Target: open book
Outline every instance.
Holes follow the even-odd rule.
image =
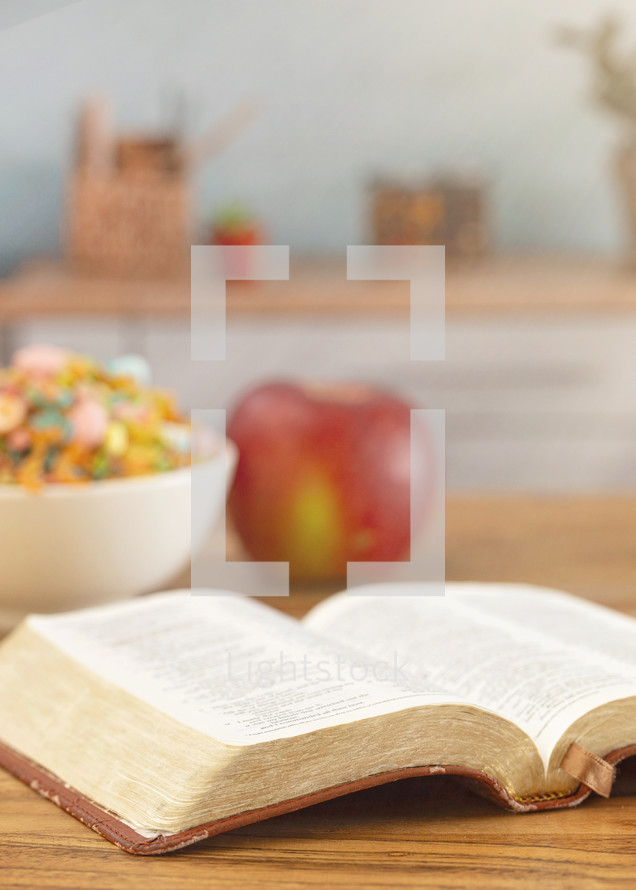
[[[448,584],[445,597],[422,595],[416,584],[363,587],[367,595],[338,594],[322,602],[300,622],[251,599],[228,595],[159,594],[123,603],[55,616],[30,616],[0,644],[0,764],[119,846],[136,853],[163,853],[229,829],[365,787],[407,776],[446,773],[459,775],[517,813],[576,804],[593,790],[608,795],[616,762],[636,752],[636,621],[565,594],[524,586]]]

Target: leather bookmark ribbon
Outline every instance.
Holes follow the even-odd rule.
[[[561,763],[561,768],[571,776],[579,781],[601,796],[609,798],[615,776],[615,767],[600,757],[592,753],[574,741],[566,752]]]

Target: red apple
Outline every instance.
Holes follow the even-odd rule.
[[[228,436],[238,445],[239,461],[228,503],[229,514],[250,556],[258,561],[289,561],[292,578],[310,580],[345,577],[347,561],[392,561],[408,558],[410,545],[410,479],[412,471],[419,523],[426,512],[432,488],[432,450],[424,430],[413,420],[417,446],[414,450],[414,465],[411,469],[411,406],[391,393],[370,386],[355,384],[301,385],[275,381],[252,389],[236,404],[228,424]]]
[[[217,214],[213,223],[210,235],[211,244],[223,247],[230,247],[234,250],[224,252],[223,261],[226,273],[229,277],[246,281],[250,280],[252,270],[250,252],[248,248],[265,243],[265,233],[259,222],[252,216],[248,210],[240,205],[231,204],[221,209]]]
[[[211,243],[215,245],[236,246],[246,245],[251,246],[264,243],[264,233],[260,224],[250,213],[247,209],[239,205],[232,204],[221,209],[217,214],[213,223],[211,233]]]
[[[262,244],[265,236],[257,225],[251,225],[234,230],[218,228],[214,228],[212,233],[211,240],[212,244],[222,246],[253,246]]]

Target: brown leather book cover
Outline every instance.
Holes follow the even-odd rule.
[[[161,854],[182,848],[226,831],[299,809],[353,792],[405,778],[433,775],[449,775],[462,778],[472,789],[511,812],[522,813],[575,806],[587,798],[592,790],[582,782],[575,791],[562,795],[555,793],[536,797],[514,798],[494,779],[475,770],[452,765],[437,765],[419,766],[385,772],[257,809],[247,811],[219,820],[200,825],[169,836],[144,837],[112,813],[105,810],[69,786],[40,766],[7,746],[0,743],[0,765],[34,790],[128,853],[143,855]],[[604,759],[605,763],[614,765],[636,753],[636,743],[610,752]]]

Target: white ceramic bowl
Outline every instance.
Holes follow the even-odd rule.
[[[34,494],[14,485],[0,485],[0,630],[5,631],[30,612],[56,612],[122,599],[160,587],[187,566],[191,553],[197,550],[224,505],[228,486],[236,463],[236,449],[231,442],[215,456],[186,468],[148,476],[94,482],[79,486],[51,485]],[[191,529],[191,490],[196,485],[195,527]]]

